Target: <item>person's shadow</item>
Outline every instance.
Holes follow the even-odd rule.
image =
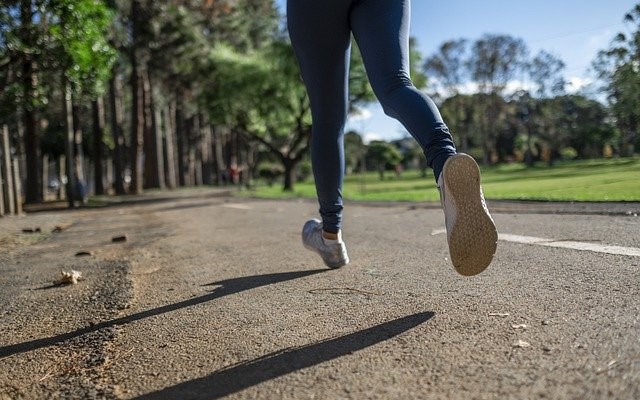
[[[124,325],[147,318],[203,303],[223,297],[263,286],[274,284],[328,271],[327,269],[318,269],[314,270],[297,271],[240,277],[207,284],[202,286],[208,286],[221,285],[207,294],[171,304],[106,321],[58,335],[0,347],[0,359],[12,355],[54,345],[76,337],[102,329],[119,325]]]
[[[259,358],[227,367],[217,371],[210,375],[182,383],[154,392],[137,397],[137,399],[217,399],[237,392],[269,380],[343,356],[379,343],[405,332],[425,322],[434,316],[434,312],[421,312],[392,320],[372,327],[349,334],[313,343],[297,348],[271,353]]]

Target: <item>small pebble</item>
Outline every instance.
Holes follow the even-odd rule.
[[[531,344],[528,342],[521,340],[519,340],[515,343],[514,343],[513,347],[522,348],[527,348],[531,347]]]

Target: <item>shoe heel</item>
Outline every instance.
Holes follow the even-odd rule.
[[[478,274],[485,270],[491,262],[497,247],[497,232],[494,222],[483,204],[481,191],[479,167],[473,158],[465,154],[458,154],[448,160],[443,169],[444,182],[449,200],[454,204],[456,213],[455,221],[448,235],[449,248],[452,262],[456,271],[462,275],[469,276]]]

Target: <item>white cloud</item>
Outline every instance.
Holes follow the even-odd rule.
[[[526,90],[531,91],[536,90],[534,86],[531,82],[527,82],[519,80],[512,80],[507,83],[504,91],[507,95],[515,92],[518,90]],[[475,94],[480,92],[478,83],[474,81],[469,81],[462,84],[458,86],[458,92],[462,94],[469,95]],[[448,91],[442,89],[442,94],[447,97],[453,94]]]
[[[586,87],[590,85],[594,82],[593,78],[585,77],[569,77],[567,80],[567,91],[570,93],[575,93]]]
[[[348,120],[350,122],[354,122],[367,120],[371,118],[373,114],[372,113],[372,112],[365,108],[359,107],[358,107],[349,115]]]
[[[363,136],[362,138],[364,143],[368,145],[370,142],[378,140],[383,140],[383,136],[378,133],[374,132],[366,132]]]

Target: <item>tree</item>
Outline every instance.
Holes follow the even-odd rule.
[[[624,16],[625,21],[632,26],[629,34],[619,33],[609,49],[600,51],[593,65],[598,75],[604,83],[603,91],[606,93],[612,115],[621,133],[620,137],[619,150],[622,155],[630,155],[635,150],[640,150],[640,105],[640,4],[638,4]]]
[[[366,155],[368,160],[376,165],[376,169],[378,170],[380,180],[384,180],[384,172],[388,166],[396,166],[403,158],[399,150],[394,146],[389,143],[382,141],[372,141],[368,146],[367,153]]]
[[[52,27],[53,36],[59,45],[58,54],[63,56],[58,58],[63,72],[63,80],[77,98],[84,94],[91,98],[95,99],[103,94],[111,71],[111,67],[115,60],[115,51],[107,41],[106,35],[112,16],[102,2],[94,0],[59,0],[52,3],[52,13],[59,18],[60,24]],[[74,184],[77,179],[83,179],[82,132],[78,122],[79,114],[74,113],[74,134],[73,141],[67,140],[67,169],[68,183],[67,194],[72,207],[77,196],[85,197],[86,183],[82,182],[82,189]],[[101,132],[97,138],[98,144],[102,142]],[[66,112],[72,111],[66,106]],[[99,112],[94,117],[100,118]],[[95,121],[96,127],[101,122]],[[72,145],[75,151],[71,151]]]
[[[546,51],[541,50],[531,61],[526,64],[526,70],[529,76],[536,87],[536,94],[538,98],[552,97],[564,94],[566,82],[562,74],[565,66],[563,61],[557,57]]]
[[[210,58],[212,74],[207,84],[211,89],[205,96],[211,119],[219,124],[226,125],[267,149],[282,164],[284,172],[283,190],[289,191],[293,189],[295,178],[295,169],[308,153],[311,130],[311,116],[309,102],[291,46],[286,41],[275,41],[266,48],[248,53],[240,53],[228,47],[220,46],[213,51]],[[350,97],[351,105],[366,101],[373,97],[370,85],[364,83],[358,71],[364,71],[359,57],[353,57],[352,67],[356,72],[350,76]]]
[[[484,160],[486,164],[492,162],[496,151],[496,137],[494,127],[498,125],[500,117],[499,113],[500,99],[508,84],[523,65],[527,54],[527,48],[523,41],[507,35],[496,35],[488,34],[473,43],[471,56],[468,63],[473,78],[477,84],[480,92],[487,95],[487,106],[485,114],[486,117],[482,129]]]
[[[363,163],[367,148],[363,141],[361,136],[356,131],[350,131],[345,134],[344,140],[345,152],[345,163],[348,174],[350,172],[357,171],[359,166]]]
[[[615,130],[607,120],[608,116],[605,107],[597,101],[578,95],[567,95],[557,97],[548,101],[547,110],[553,110],[555,118],[554,124],[557,128],[556,132],[551,132],[541,137],[549,143],[554,153],[558,152],[563,148],[569,146],[576,150],[579,157],[584,158],[601,157],[603,153],[603,148],[612,142],[615,136]]]
[[[460,149],[465,153],[469,151],[469,127],[466,123],[471,116],[467,113],[467,109],[462,102],[464,98],[460,94],[462,84],[465,82],[468,74],[468,63],[464,61],[467,56],[467,40],[463,39],[458,39],[445,42],[440,46],[438,51],[426,59],[423,69],[427,74],[433,76],[438,85],[442,88],[445,94],[452,99],[451,102],[452,109],[451,116],[447,120],[453,132],[459,136]]]
[[[293,190],[295,168],[305,155],[309,147],[309,138],[311,129],[310,112],[306,91],[300,79],[293,53],[289,45],[283,42],[274,42],[267,50],[248,54],[240,54],[227,47],[218,47],[211,55],[211,60],[213,73],[210,84],[213,89],[207,95],[211,119],[217,123],[226,125],[244,136],[261,144],[281,162],[284,170],[284,190]]]
[[[564,94],[565,87],[566,83],[562,75],[565,65],[563,61],[542,49],[531,61],[526,64],[526,72],[535,86],[535,99],[538,101],[532,101],[531,97],[528,93],[520,98],[519,105],[522,118],[525,127],[527,148],[525,152],[525,163],[532,166],[533,160],[533,150],[532,145],[534,138],[535,130],[534,126],[552,126],[542,118],[546,115],[550,115],[553,120],[556,110],[551,109],[545,114],[540,107],[544,99],[556,97]],[[555,152],[559,149],[553,149]],[[553,158],[548,159],[551,162]]]
[[[44,48],[38,45],[48,42],[45,39],[47,33],[43,19],[39,25],[35,18],[34,6],[30,0],[16,0],[3,2],[0,6],[0,61],[3,78],[2,93],[2,107],[5,112],[5,122],[19,111],[21,115],[21,123],[24,130],[24,135],[27,171],[26,169],[27,182],[25,190],[26,202],[36,202],[42,200],[42,189],[40,167],[40,139],[38,131],[37,113],[43,101],[41,83],[38,79],[38,72]]]
[[[6,60],[6,66],[11,72],[5,75],[7,85],[21,106],[27,166],[26,202],[42,201],[42,190],[40,166],[40,135],[38,131],[38,113],[48,101],[47,95],[55,92],[52,85],[61,83],[55,79],[42,79],[39,74],[58,75],[63,77],[62,87],[58,91],[60,97],[65,96],[67,83],[78,97],[82,93],[95,94],[101,91],[108,76],[114,53],[105,38],[106,28],[112,16],[100,0],[73,0],[41,1],[21,0],[3,2],[0,6],[0,32],[1,60]]]

